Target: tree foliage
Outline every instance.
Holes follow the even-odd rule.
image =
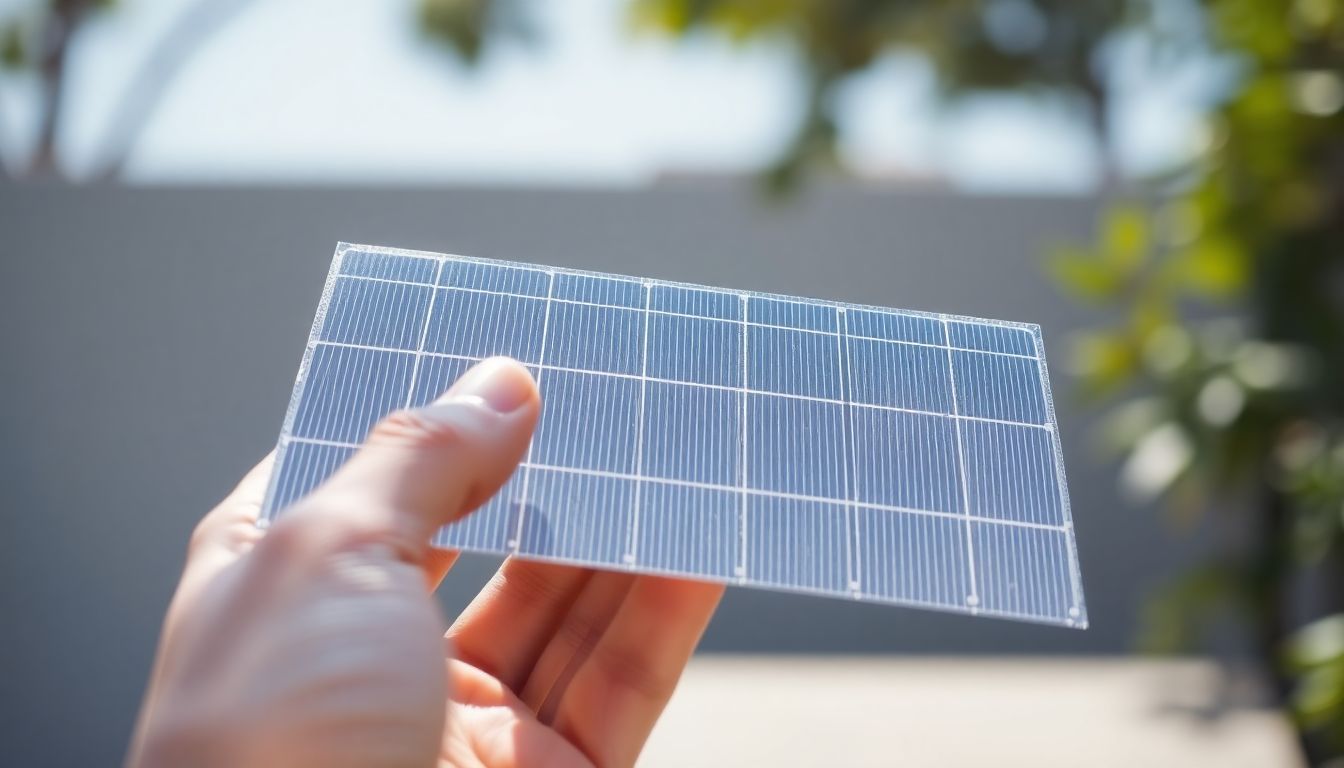
[[[519,0],[418,0],[418,17],[421,30],[431,39],[439,43],[468,64],[478,64],[490,47],[507,38],[527,40],[535,36],[526,8]]]

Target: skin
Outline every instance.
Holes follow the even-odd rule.
[[[722,586],[508,559],[463,614],[448,628],[431,593],[449,571],[457,555],[427,546],[436,528],[466,515],[492,496],[512,473],[526,449],[540,409],[539,396],[526,368],[497,357],[475,366],[434,405],[392,415],[375,428],[360,451],[330,481],[293,506],[264,536],[255,523],[272,462],[265,460],[197,527],[181,581],[170,607],[128,762],[137,766],[221,766],[630,765],[635,761],[721,597]]]

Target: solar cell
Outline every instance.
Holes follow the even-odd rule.
[[[1080,627],[1087,621],[1064,474],[1039,328],[1029,325],[760,294],[523,264],[341,244],[337,250],[279,441],[276,466],[262,515],[267,521],[317,486],[349,458],[376,421],[395,409],[429,403],[479,358],[509,354],[530,367],[542,392],[543,412],[525,460],[502,490],[476,513],[438,532],[438,546]]]

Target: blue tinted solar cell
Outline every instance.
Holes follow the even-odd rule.
[[[964,415],[1031,424],[1043,424],[1048,420],[1037,360],[974,352],[954,351],[953,357],[959,412]]]
[[[423,355],[420,359],[414,375],[414,392],[410,404],[417,407],[429,404],[447,391],[476,361],[469,359],[452,358]]]
[[[438,266],[438,260],[430,258],[419,258],[387,253],[358,251],[352,250],[345,253],[340,265],[339,272],[344,275],[356,276],[406,282],[433,284]]]
[[[987,610],[1065,622],[1071,619],[1070,611],[1074,606],[1069,575],[1071,571],[1068,553],[1068,540],[1062,531],[1011,526],[994,523],[977,523],[972,526],[972,540],[974,548],[980,604]]]
[[[668,478],[727,486],[740,485],[741,433],[739,428],[742,394],[736,391],[652,382],[646,385],[643,426],[642,472],[645,476]]]
[[[746,523],[746,576],[749,581],[772,586],[786,586],[807,590],[844,592],[848,585],[846,556],[846,518],[849,512],[842,504],[760,496],[750,496],[748,503],[748,515]]]
[[[548,273],[539,269],[465,261],[447,261],[440,275],[438,285],[541,298],[547,297],[551,279]]]
[[[845,312],[845,331],[846,335],[943,346],[947,344],[942,320],[924,316],[851,309]]]
[[[835,307],[803,302],[754,296],[749,299],[748,308],[748,318],[749,322],[830,333],[837,333],[837,312]]]
[[[970,512],[976,516],[1050,525],[1063,525],[1064,519],[1055,473],[1053,446],[1050,432],[1042,428],[973,421],[967,420],[962,426],[965,448]]]
[[[646,287],[642,282],[631,280],[607,278],[581,274],[556,273],[552,296],[556,299],[630,308],[642,310],[646,304]]]
[[[747,385],[750,390],[836,400],[842,395],[839,375],[840,357],[840,342],[838,336],[783,329],[754,326],[749,328]]]
[[[654,284],[651,289],[650,309],[656,312],[667,312],[739,322],[743,320],[745,303],[740,294],[688,288],[679,286]]]
[[[432,288],[357,279],[342,278],[335,282],[320,337],[323,341],[415,350],[424,328],[424,315]]]
[[[274,504],[279,507],[285,507],[307,495],[330,476],[354,454],[355,448],[297,442],[291,442],[278,451],[277,461],[287,469],[278,475],[273,493]]]
[[[1035,356],[1034,338],[1023,328],[951,321],[948,325],[951,346],[959,348],[1031,356]]]
[[[435,538],[435,545],[441,548],[460,549],[491,553],[496,553],[512,549],[510,542],[516,534],[522,476],[525,472],[517,470],[500,491],[473,513],[441,529]]]
[[[742,356],[743,327],[739,324],[713,320],[655,314],[648,317],[649,334],[647,375],[652,378],[734,387],[740,387],[743,381]]]
[[[541,347],[540,340],[545,321],[547,304],[545,300],[451,290],[437,290],[424,349],[430,352],[483,358],[495,355],[506,355],[527,363],[537,363]]]
[[[681,573],[697,573],[726,579],[733,575],[740,549],[740,526],[743,497],[739,493],[647,481],[641,486],[638,522],[637,562],[657,570]]]
[[[526,502],[523,512],[520,553],[576,560],[596,564],[621,564],[630,544],[634,482],[630,480],[540,469],[531,470],[528,481]]]
[[[313,352],[292,432],[293,436],[348,443],[361,442],[373,425],[385,415],[405,405],[409,393],[411,372],[415,354],[323,345],[318,345]]]
[[[952,413],[951,379],[947,349],[850,338],[847,342],[848,356],[846,361],[848,397],[852,402],[887,406],[938,413]]]
[[[643,349],[644,313],[625,309],[562,303],[552,303],[546,336],[546,347],[543,358],[546,365],[583,370],[639,375],[642,369]]]
[[[541,464],[622,473],[633,473],[635,452],[640,381],[595,374],[548,370],[541,375],[542,412],[534,440],[533,459]]]
[[[844,408],[836,404],[772,396],[751,394],[748,399],[747,414],[748,486],[756,489],[839,499],[846,499],[843,467],[847,449],[844,443]]]
[[[864,595],[883,599],[930,603],[950,607],[962,607],[971,593],[966,541],[966,523],[959,519],[859,507],[858,514],[860,536],[859,559],[860,589]]]
[[[943,512],[959,512],[963,510],[955,421],[945,418],[854,406],[851,412],[854,447],[854,497],[861,502]]]

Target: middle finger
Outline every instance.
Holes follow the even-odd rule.
[[[451,626],[445,637],[455,645],[458,658],[494,676],[514,691],[520,691],[559,623],[593,574],[590,569],[508,558],[481,592]]]

